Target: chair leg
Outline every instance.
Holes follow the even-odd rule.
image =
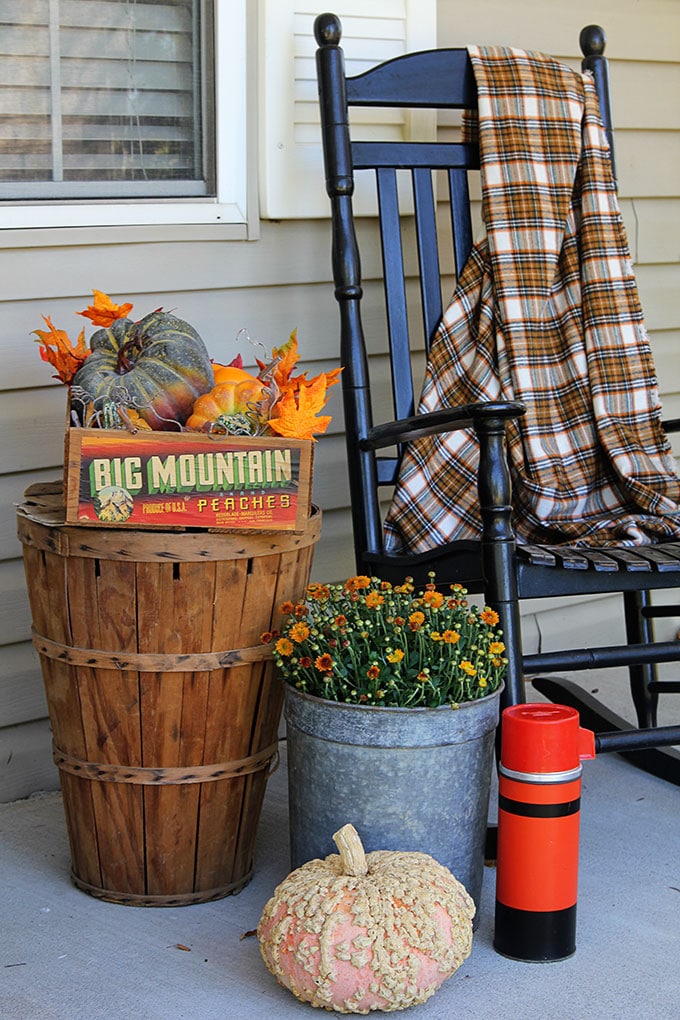
[[[658,694],[649,686],[657,680],[657,664],[638,664],[629,667],[630,685],[631,693],[637,716],[639,727],[644,728],[657,726]],[[653,643],[654,639],[653,622],[642,615],[642,610],[651,604],[650,592],[645,591],[623,592],[626,634],[628,643],[633,644]]]
[[[518,601],[500,602],[496,600],[490,599],[490,603],[498,613],[508,661],[505,677],[505,690],[502,697],[502,708],[526,702],[526,693],[524,673],[522,665],[522,646],[521,621]]]
[[[501,708],[524,702],[526,698],[522,660],[521,627],[515,557],[515,538],[512,526],[512,484],[506,454],[506,423],[503,417],[475,420],[475,430],[479,445],[478,495],[482,523],[481,552],[485,599],[498,614],[508,661],[505,678],[505,688],[501,701]]]

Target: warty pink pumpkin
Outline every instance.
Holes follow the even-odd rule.
[[[263,912],[257,929],[261,952],[269,971],[300,1000],[337,1012],[366,1014],[373,1010],[394,1011],[426,1001],[471,953],[474,901],[450,871],[427,854],[412,852],[374,851],[366,855],[356,830],[347,824],[333,838],[341,854],[308,862],[294,871],[278,886]]]

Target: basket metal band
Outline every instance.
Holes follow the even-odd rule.
[[[173,654],[120,652],[74,647],[44,637],[34,632],[32,641],[38,653],[48,658],[70,665],[105,669],[163,673],[172,672],[206,672],[271,659],[273,652],[271,645],[261,645],[224,651]]]
[[[137,767],[118,764],[87,762],[65,753],[55,746],[53,750],[53,760],[60,770],[86,779],[110,782],[149,785],[153,786],[211,782],[245,775],[269,768],[272,773],[278,766],[278,742],[272,744],[255,754],[241,759],[214,765],[201,765],[186,767]]]
[[[250,868],[239,880],[217,888],[182,894],[151,895],[117,891],[105,889],[89,883],[78,877],[72,869],[71,877],[75,885],[95,897],[111,902],[125,905],[155,907],[183,906],[209,902],[239,891],[251,881],[254,869]]]

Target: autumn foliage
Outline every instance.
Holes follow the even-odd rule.
[[[33,330],[41,344],[40,353],[42,360],[49,363],[56,369],[57,373],[54,377],[69,385],[77,371],[92,352],[85,342],[85,332],[83,327],[74,345],[66,332],[55,327],[49,316],[42,316],[49,330]],[[78,314],[90,319],[94,325],[110,327],[116,319],[126,317],[134,306],[130,303],[119,306],[113,303],[108,295],[98,290],[93,290],[93,304]]]
[[[94,325],[102,327],[110,327],[114,321],[120,318],[126,318],[134,306],[131,302],[120,305],[115,304],[108,295],[98,290],[93,289],[94,300],[92,305],[77,314],[89,318]]]
[[[234,381],[235,375],[245,376],[255,384],[261,382],[261,388],[255,387],[256,398],[251,397],[245,409],[255,422],[257,434],[274,434],[287,438],[314,440],[315,435],[325,433],[332,418],[321,413],[328,401],[328,390],[339,381],[340,368],[308,378],[306,372],[295,373],[300,357],[295,329],[285,344],[273,349],[269,362],[257,361],[259,375],[252,376],[244,371],[240,353],[227,365],[212,363],[216,386]],[[80,332],[74,344],[65,331],[56,328],[48,316],[43,316],[48,330],[34,330],[40,344],[40,357],[56,369],[56,377],[69,386],[84,362],[92,352],[86,343],[84,328]],[[104,292],[93,288],[93,303],[77,314],[89,319],[94,326],[109,328],[119,319],[127,318],[133,307],[132,303],[117,304]],[[122,408],[124,421],[138,414],[132,405]],[[212,430],[217,422],[209,419],[202,422],[201,431]],[[220,425],[224,424],[225,414],[219,413]],[[187,424],[192,431],[191,418]]]
[[[34,330],[40,344],[40,355],[43,361],[50,363],[56,370],[55,377],[68,385],[72,382],[73,377],[91,352],[85,343],[84,328],[80,333],[75,344],[70,339],[65,331],[56,329],[49,316],[42,316],[48,330]]]
[[[296,330],[294,330],[287,343],[279,349],[274,349],[273,354],[276,364],[273,377],[281,395],[274,405],[272,415],[268,423],[271,430],[282,437],[306,439],[313,439],[315,434],[325,433],[332,417],[319,414],[328,401],[327,390],[338,382],[341,369],[335,369],[328,373],[321,373],[309,380],[305,373],[294,376],[293,371],[299,359]]]

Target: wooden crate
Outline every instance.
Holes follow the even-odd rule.
[[[264,437],[209,436],[191,433],[112,430],[66,427],[64,486],[67,524],[170,530],[192,528],[255,531],[304,531],[310,514],[313,453],[311,441]]]

